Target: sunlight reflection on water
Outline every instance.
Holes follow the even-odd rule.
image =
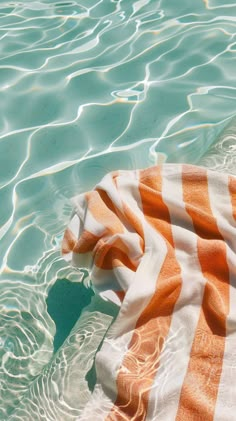
[[[234,122],[217,138],[236,113],[235,59],[235,21],[236,5],[215,0],[188,2],[141,0],[135,2],[115,0],[105,1],[90,0],[55,2],[43,0],[28,2],[11,2],[0,5],[0,197],[2,205],[0,215],[1,260],[0,365],[0,419],[5,421],[11,412],[11,419],[27,419],[25,414],[33,409],[32,402],[41,399],[41,413],[35,414],[35,419],[75,420],[82,404],[77,402],[77,395],[65,388],[63,381],[71,374],[72,368],[81,369],[81,362],[77,362],[75,348],[69,352],[68,344],[72,340],[73,332],[55,360],[46,365],[52,356],[55,325],[47,312],[46,298],[50,289],[57,279],[78,280],[78,273],[66,265],[59,253],[61,238],[71,212],[70,197],[92,187],[110,170],[146,167],[162,161],[198,163],[222,171],[235,172],[235,147]],[[94,330],[97,326],[97,340],[89,345],[93,354],[111,320],[111,316],[91,315]],[[46,381],[55,372],[55,395]],[[65,376],[62,381],[59,368],[63,359]],[[54,409],[47,408],[46,400],[54,401]],[[85,403],[89,393],[87,389],[80,401]],[[75,329],[84,330],[83,319]],[[25,396],[22,406],[18,402]],[[31,383],[39,373],[39,379]]]

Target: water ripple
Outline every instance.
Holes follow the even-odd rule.
[[[217,0],[176,1],[150,0],[80,0],[61,1],[42,0],[22,2],[5,2],[0,5],[0,196],[2,204],[0,214],[1,261],[0,330],[0,420],[8,420],[73,420],[79,416],[82,405],[90,395],[85,379],[95,348],[86,356],[83,346],[92,341],[81,319],[57,355],[53,355],[53,340],[55,326],[47,311],[46,298],[51,287],[57,279],[81,280],[82,274],[67,266],[60,256],[61,239],[71,211],[70,199],[73,195],[93,187],[106,172],[119,168],[130,169],[143,167],[164,161],[198,163],[223,171],[235,173],[235,140],[236,88],[235,75],[236,53],[235,21],[236,3]],[[94,328],[101,340],[111,317],[91,316],[91,333]],[[82,374],[75,379],[73,373],[80,370]],[[79,392],[82,400],[76,401]]]

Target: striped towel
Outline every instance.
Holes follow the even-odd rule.
[[[64,236],[62,250],[65,258],[77,267],[85,267],[89,269],[94,288],[98,292],[111,291],[110,298],[120,303],[119,314],[105,336],[101,349],[97,353],[95,363],[98,382],[79,420],[103,420],[198,421],[202,420],[229,421],[236,420],[236,217],[236,177],[211,171],[197,166],[174,164],[164,164],[143,170],[114,172],[106,175],[93,191],[80,195],[74,199],[75,210]]]

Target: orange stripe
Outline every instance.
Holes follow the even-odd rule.
[[[103,194],[101,197],[101,191],[93,191],[85,194],[86,200],[87,200],[88,208],[95,220],[99,222],[100,224],[104,226],[104,231],[105,231],[103,235],[110,235],[120,233],[122,233],[124,230],[122,223],[114,210],[114,204],[110,209],[111,203],[107,195]]]
[[[150,302],[139,318],[131,341],[129,345],[129,349],[124,358],[117,379],[117,398],[112,410],[106,419],[109,420],[131,420],[140,421],[144,420],[147,412],[149,393],[151,387],[159,366],[159,357],[169,330],[172,315],[174,307],[179,295],[181,287],[180,267],[175,257],[169,212],[167,207],[163,201],[161,194],[162,186],[162,180],[159,168],[153,168],[152,171],[148,170],[140,171],[140,194],[142,201],[144,214],[150,225],[164,237],[168,251],[167,255],[157,281],[156,291]],[[144,279],[144,283],[149,281]]]
[[[195,231],[198,236],[198,256],[203,276],[206,280],[200,316],[192,346],[189,363],[181,393],[176,421],[202,420],[207,421],[213,420],[224,354],[226,331],[226,320],[229,309],[229,272],[226,257],[226,246],[218,228],[217,223],[212,213],[209,199],[207,173],[204,169],[199,169],[194,173],[191,167],[183,166],[183,190],[186,209],[192,219]]]
[[[111,211],[116,215],[118,214],[118,211],[114,204],[108,195],[106,191],[105,191],[100,188],[96,188],[95,191],[97,191],[99,195],[102,200]],[[115,179],[113,179],[114,185],[115,183]]]
[[[133,271],[137,270],[137,264],[130,259],[129,258],[127,254],[127,252],[125,252],[113,244],[103,244],[96,252],[94,262],[96,266],[102,269],[111,270],[117,267],[125,266]]]
[[[121,290],[117,291],[114,291],[116,295],[117,295],[121,302],[123,302],[125,295],[125,291]]]
[[[93,234],[85,230],[82,233],[79,239],[77,239],[73,233],[70,229],[71,228],[67,228],[64,234],[64,235],[62,243],[62,252],[63,254],[67,254],[71,252],[78,253],[83,253],[92,252],[100,237],[96,236]]]
[[[123,226],[118,215],[117,210],[106,192],[99,188],[91,192],[84,194],[87,201],[87,205],[89,210],[93,216],[100,224],[104,226],[104,231],[101,236],[110,235],[124,232]],[[72,231],[68,227],[64,234],[62,245],[62,253],[67,254],[72,251],[76,253],[85,253],[93,250],[97,243],[100,238],[101,237],[97,236],[86,230],[82,232],[79,239],[75,237]],[[114,172],[113,177],[114,186],[115,184],[115,176],[118,174]]]
[[[95,249],[94,248],[100,239],[100,237],[95,235],[92,233],[86,230],[84,230],[78,240],[73,250],[74,253],[84,253],[91,252]]]
[[[74,248],[77,242],[77,240],[75,236],[69,228],[68,227],[65,231],[62,243],[61,251],[62,249],[62,254],[67,254],[71,252]]]
[[[236,221],[236,182],[235,178],[231,177],[229,177],[229,191],[231,198],[232,207],[233,211],[233,216]]]
[[[122,210],[124,214],[117,208],[116,208],[114,204],[110,198],[107,193],[99,188],[96,189],[102,199],[113,213],[118,217],[120,221],[123,221],[125,217],[125,223],[127,227],[127,229],[132,228],[140,237],[140,247],[144,252],[143,235],[143,231],[142,226],[140,222],[135,213],[131,210],[129,208],[125,203],[122,204],[123,206]],[[117,190],[118,190],[117,181],[117,173],[113,173],[113,182]]]
[[[106,227],[106,236],[112,236],[113,234],[124,233],[124,227],[122,223],[124,220],[124,216],[118,208],[113,203],[108,195],[104,190],[97,188],[96,191],[87,194],[88,207],[94,218],[100,223]],[[103,236],[101,240],[95,245],[94,250],[95,259],[94,262],[96,266],[102,269],[111,270],[116,267],[125,266],[134,271],[137,269],[138,264],[138,260],[133,260],[128,257],[129,253],[129,249],[122,238],[118,237],[111,243],[105,241]],[[127,226],[127,222],[131,222],[133,230],[138,227],[134,220],[130,221],[125,215],[125,223]],[[112,181],[117,189],[115,176]]]

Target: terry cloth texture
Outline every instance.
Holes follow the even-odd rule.
[[[62,248],[63,255],[72,265],[89,268],[94,289],[99,293],[110,290],[120,303],[119,314],[109,329],[95,359],[97,382],[91,397],[79,420],[102,420],[199,421],[231,421],[236,419],[236,211],[236,177],[211,171],[195,166],[175,164],[165,164],[143,170],[114,172],[106,175],[94,190],[74,198],[75,210],[64,237]]]

